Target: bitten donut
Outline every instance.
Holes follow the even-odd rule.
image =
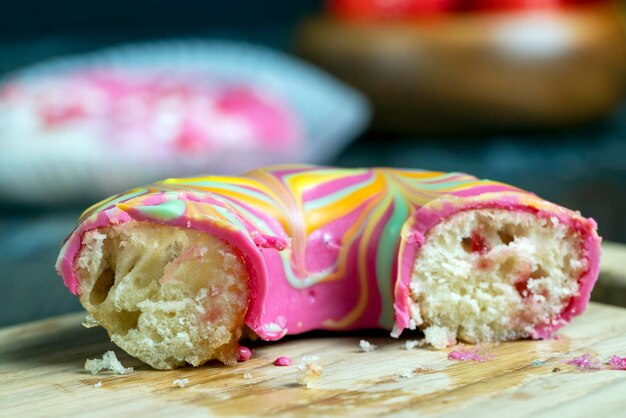
[[[89,208],[63,246],[56,269],[96,322],[106,328],[114,343],[156,369],[169,369],[188,363],[196,366],[214,358],[232,365],[236,363],[239,339],[254,336],[270,341],[316,329],[337,330],[384,328],[397,337],[403,330],[420,328],[431,345],[441,348],[459,341],[472,343],[530,338],[545,339],[585,309],[598,274],[600,242],[594,221],[515,187],[463,174],[382,168],[348,169],[296,165],[259,169],[237,177],[206,177],[170,179],[112,197]]]

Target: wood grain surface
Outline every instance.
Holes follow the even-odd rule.
[[[626,307],[626,245],[612,242],[604,242],[602,245],[602,252],[601,269],[599,279],[593,290],[592,296],[592,300],[617,306]]]
[[[575,356],[590,353],[604,360],[615,354],[626,355],[626,310],[592,303],[586,313],[560,332],[560,339],[548,341],[521,341],[480,347],[483,353],[493,355],[494,359],[481,363],[470,361],[448,361],[448,352],[422,348],[403,350],[404,339],[396,340],[379,333],[362,333],[346,335],[316,334],[255,346],[253,359],[232,368],[213,363],[197,368],[184,368],[171,371],[154,371],[116,348],[102,329],[86,329],[81,326],[83,314],[74,314],[0,330],[0,416],[101,416],[112,417],[135,416],[372,416],[387,414],[396,416],[533,417],[623,416],[626,405],[626,370],[582,371],[564,363]],[[113,375],[105,371],[94,376],[84,370],[85,359],[102,356],[106,350],[114,350],[124,365],[135,367],[130,375]],[[298,365],[303,355],[317,355],[324,370],[321,378],[308,388],[297,385]],[[374,352],[360,352],[359,341],[362,337],[379,346]],[[277,356],[290,356],[295,363],[287,368],[272,365]],[[174,385],[174,379],[189,379],[188,386],[181,388]]]

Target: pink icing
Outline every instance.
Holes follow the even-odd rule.
[[[293,149],[302,135],[296,118],[283,100],[270,92],[251,85],[228,82],[213,75],[191,70],[164,71],[145,69],[99,69],[95,68],[54,75],[43,76],[27,82],[16,80],[3,86],[0,98],[5,106],[5,111],[16,109],[29,110],[39,119],[41,135],[91,126],[91,140],[105,141],[125,150],[144,152],[149,144],[149,152],[158,153],[177,151],[186,154],[220,148],[276,150]]]
[[[281,356],[282,357],[278,357],[273,363],[274,365],[279,366],[290,366],[292,362],[292,361],[289,357]]]
[[[607,363],[612,369],[619,370],[626,370],[626,357],[620,357],[616,355],[613,355],[609,361]]]
[[[393,335],[397,336],[410,325],[410,280],[415,259],[430,230],[437,224],[461,211],[488,208],[530,212],[539,217],[555,218],[581,233],[588,269],[580,278],[580,291],[553,323],[540,326],[534,331],[533,338],[548,338],[558,328],[583,311],[598,273],[599,245],[595,222],[512,187],[478,180],[470,176],[433,173],[434,181],[416,182],[409,195],[390,192],[406,186],[419,172],[407,172],[407,179],[400,170],[342,170],[301,166],[254,171],[241,178],[231,178],[232,185],[238,185],[237,196],[220,187],[228,178],[201,178],[196,185],[193,179],[155,184],[138,193],[118,196],[119,204],[108,200],[87,212],[79,226],[68,239],[59,258],[58,267],[67,287],[75,294],[80,289],[73,268],[83,234],[91,229],[133,220],[167,224],[210,233],[230,244],[241,255],[250,276],[250,303],[245,323],[263,339],[272,340],[315,329],[393,328]],[[152,213],[172,202],[184,204],[184,213],[165,217]],[[341,203],[320,210],[305,206],[330,197]],[[397,211],[402,209],[398,196],[414,198],[405,217],[397,217]],[[464,191],[448,191],[447,184],[453,180],[456,188],[460,180],[465,182]],[[271,204],[264,210],[262,201],[255,200],[255,194],[262,194]],[[360,191],[371,187],[381,191],[359,195]],[[395,190],[384,184],[400,178]],[[357,187],[353,193],[342,197],[342,191]],[[320,224],[305,234],[305,226]],[[476,248],[480,253],[481,247],[477,241]]]
[[[249,360],[252,356],[252,351],[248,348],[244,346],[238,346],[237,353],[237,361],[240,362],[245,362]]]
[[[597,356],[594,356],[588,353],[585,353],[566,362],[566,364],[572,365],[580,369],[585,370],[600,370],[606,368]],[[621,357],[614,355],[604,364],[608,365],[611,370],[626,370],[626,357]]]
[[[472,350],[467,350],[459,351],[455,350],[450,352],[448,356],[449,360],[466,361],[470,360],[472,361],[483,362],[494,359],[493,355],[487,354],[482,354],[482,356],[479,352]]]
[[[567,364],[575,366],[581,369],[588,370],[598,370],[602,368],[600,361],[596,358],[591,356],[588,352],[582,355],[583,356],[576,357],[568,361],[567,360]]]

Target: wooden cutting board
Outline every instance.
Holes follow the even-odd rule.
[[[599,279],[594,287],[592,295],[592,300],[617,306],[626,307],[626,245],[613,242],[604,242],[602,246],[601,267]]]
[[[364,333],[345,335],[320,334],[257,346],[252,360],[234,367],[210,364],[203,367],[163,371],[152,370],[115,347],[101,329],[86,329],[81,326],[83,315],[75,314],[0,330],[0,416],[68,416],[84,415],[108,417],[139,416],[282,416],[372,416],[387,414],[400,416],[527,417],[591,417],[624,416],[626,408],[626,371],[611,370],[583,371],[564,363],[576,356],[589,352],[604,360],[615,354],[626,356],[626,309],[591,303],[587,312],[561,331],[559,341],[524,341],[482,346],[480,350],[495,357],[484,362],[448,360],[448,352],[421,348],[403,350],[404,339],[396,340],[380,334]],[[106,350],[114,350],[124,365],[134,367],[136,371],[127,375],[113,375],[108,372],[93,376],[84,370],[85,359],[102,356]],[[308,388],[297,385],[299,362],[303,355],[317,355],[324,370],[321,378]],[[271,364],[277,356],[290,356],[295,364],[288,367],[278,367]],[[362,337],[379,346],[374,352],[360,352],[359,341]],[[189,383],[183,389],[173,384],[174,379],[188,379]]]

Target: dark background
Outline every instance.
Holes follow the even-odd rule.
[[[464,172],[512,183],[565,206],[578,209],[598,221],[601,235],[607,240],[626,242],[626,105],[593,124],[559,131],[528,134],[511,133],[480,137],[422,138],[366,133],[334,160],[327,163],[348,166],[399,166]],[[157,39],[214,38],[244,40],[267,45],[283,51],[291,51],[291,34],[296,24],[304,17],[321,8],[317,0],[285,0],[266,2],[255,0],[202,2],[150,0],[132,1],[110,0],[106,2],[69,0],[46,2],[31,0],[2,0],[0,7],[0,75],[46,58],[90,51],[126,42]],[[83,206],[51,209],[16,206],[0,200],[0,326],[80,309],[77,300],[68,293],[54,271],[54,264],[62,239],[70,232]]]
[[[151,32],[160,35],[199,31],[218,28],[237,28],[260,29],[279,24],[293,23],[306,15],[321,9],[320,0],[284,0],[262,1],[255,0],[217,1],[213,0],[197,1],[140,0],[126,1],[121,0],[97,1],[69,0],[57,0],[53,2],[42,2],[38,0],[2,0],[3,12],[0,16],[0,27],[5,32],[3,36],[11,37],[36,36],[55,34],[73,34],[100,31],[125,31],[144,34]]]

